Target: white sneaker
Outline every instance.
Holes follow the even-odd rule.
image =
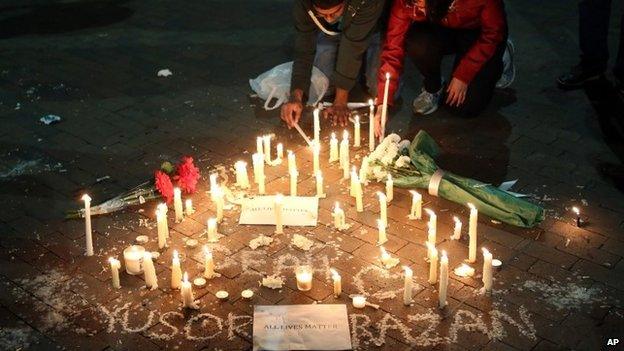
[[[413,104],[413,112],[416,114],[421,114],[426,115],[430,114],[434,112],[438,109],[439,103],[442,95],[443,87],[436,93],[431,93],[427,92],[423,87],[421,93],[414,99]]]
[[[513,43],[511,39],[507,39],[506,49],[503,56],[503,71],[496,85],[496,88],[503,89],[509,87],[513,82],[515,80],[516,70],[514,62],[514,54],[515,48]]]

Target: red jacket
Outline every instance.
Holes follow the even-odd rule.
[[[470,29],[481,28],[480,37],[461,59],[457,67],[453,73],[453,77],[469,84],[482,67],[493,55],[506,34],[506,19],[503,8],[502,0],[455,0],[451,5],[447,14],[441,21],[441,25],[450,28],[463,28]],[[425,0],[416,0],[413,6],[409,0],[394,0],[389,18],[388,27],[381,55],[381,62],[378,74],[378,94],[377,103],[382,104],[386,72],[391,74],[389,90],[389,105],[396,91],[398,81],[403,69],[405,50],[404,40],[411,23],[417,21],[426,21]]]

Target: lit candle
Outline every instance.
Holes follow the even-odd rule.
[[[389,174],[388,174],[386,182],[386,191],[387,201],[389,202],[393,200],[393,180],[391,175]]]
[[[169,236],[168,217],[167,218],[168,208],[166,204],[166,203],[161,203],[157,205],[157,211],[161,211],[160,212],[163,216],[163,220],[164,224],[162,228],[165,238],[168,239],[170,235]]]
[[[314,141],[316,144],[320,144],[320,123],[319,110],[317,107],[313,112],[313,117],[314,137]]]
[[[386,231],[386,226],[384,222],[380,219],[377,220],[378,228],[378,244],[383,244],[387,242],[388,241]]]
[[[385,76],[386,78],[384,89],[383,103],[382,107],[381,118],[381,129],[380,142],[385,136],[385,127],[387,118],[388,100],[389,88],[390,74],[388,73],[387,72]]]
[[[324,189],[322,172],[320,170],[316,173],[315,178],[316,176],[316,196],[319,198],[325,198],[326,196],[325,192],[324,194]]]
[[[330,270],[332,274],[333,283],[334,291],[334,296],[337,297],[342,293],[341,277],[335,269],[331,268],[330,269]]]
[[[257,147],[256,153],[262,155],[263,159],[264,159],[263,138],[262,136],[258,136],[256,140],[256,149]]]
[[[143,266],[144,278],[147,289],[154,290],[158,288],[158,284],[156,272],[153,261],[152,260],[152,256],[151,252],[144,252],[142,266]]]
[[[315,142],[312,146],[313,156],[313,171],[315,175],[316,173],[316,172],[320,170],[320,144]]]
[[[430,243],[429,241],[426,241],[425,244],[427,248],[427,256],[426,261],[430,261],[432,256],[432,249],[435,248],[435,245]]]
[[[430,209],[425,209],[429,217],[429,221],[428,223],[429,229],[429,233],[433,233],[429,235],[433,235],[434,241],[431,243],[435,245],[435,238],[437,234],[437,217],[434,211]]]
[[[334,132],[331,133],[330,144],[330,153],[329,162],[332,163],[339,160],[339,156],[338,141]]]
[[[477,231],[478,215],[478,211],[474,205],[470,203],[467,203],[470,209],[469,226],[469,256],[468,261],[472,263],[476,261],[477,245]]]
[[[580,209],[576,206],[572,208],[572,209],[576,216],[576,223],[577,227],[581,227],[582,223],[582,222],[580,214]]]
[[[313,271],[310,266],[298,266],[295,272],[296,276],[297,286],[298,290],[303,291],[307,291],[311,290],[312,286]]]
[[[297,196],[298,171],[293,171],[291,172],[290,173],[290,196]]]
[[[451,235],[451,240],[459,240],[461,237],[462,222],[461,221],[457,216],[454,216],[453,219],[455,224],[454,225],[454,232],[452,237]]]
[[[124,257],[124,262],[125,268],[127,273],[131,275],[137,275],[142,273],[143,271],[142,267],[143,255],[145,251],[144,247],[136,245],[132,245],[124,249],[123,253]]]
[[[335,226],[337,230],[341,230],[344,228],[345,224],[345,216],[344,212],[340,207],[338,202],[335,203],[335,204],[333,216],[334,218],[334,226]]]
[[[277,194],[274,199],[275,222],[276,227],[275,232],[277,234],[282,234],[283,232],[283,219],[282,208],[284,199],[282,195],[281,194]]]
[[[258,188],[258,192],[260,195],[264,195],[266,191],[265,186],[265,179],[266,179],[264,174],[261,174],[259,179]]]
[[[264,161],[263,154],[254,153],[252,156],[253,171],[255,183],[259,184],[260,182],[261,175],[265,174],[264,173]],[[214,188],[217,188],[211,186],[211,193],[214,193]],[[214,194],[211,199],[214,200]]]
[[[363,191],[361,182],[357,174],[354,174],[355,189],[356,209],[357,212],[363,212]]]
[[[109,261],[111,270],[112,280],[112,284],[113,288],[118,289],[122,288],[121,287],[120,283],[119,270],[121,268],[121,264],[119,260],[115,258],[111,257],[110,256]]]
[[[183,206],[181,196],[181,192],[180,188],[176,187],[173,189],[174,195],[174,203],[175,217],[175,221],[176,223],[180,223],[183,219],[184,215],[183,210]]]
[[[216,216],[216,220],[220,223],[223,219],[224,203],[224,193],[223,189],[219,186],[216,190],[215,195]]]
[[[422,195],[418,192],[413,190],[409,190],[412,195],[412,200],[411,209],[409,217],[411,219],[421,219],[422,217]]]
[[[281,163],[282,160],[284,156],[283,148],[283,144],[278,142],[276,150],[277,156],[277,161]]]
[[[362,158],[362,161],[359,172],[359,177],[361,182],[366,185],[368,182],[367,178],[368,168],[369,167],[368,162],[369,159],[367,155]]]
[[[430,284],[435,284],[437,281],[438,256],[438,252],[436,248],[432,245],[430,251],[430,253],[431,251],[429,264],[430,264],[429,276],[429,280],[428,280]]]
[[[431,245],[435,246],[437,241],[435,229],[432,226],[430,222],[427,223],[428,229],[428,236],[427,241],[432,244]]]
[[[181,284],[182,275],[179,256],[177,250],[174,250],[173,253],[171,269],[171,289],[179,289]]]
[[[486,248],[482,248],[483,252],[483,261],[484,259],[483,268],[483,275],[482,280],[484,284],[484,290],[487,292],[491,292],[492,289],[493,279],[492,263],[493,255]]]
[[[264,155],[264,159],[267,165],[271,163],[271,135],[266,135],[264,136],[263,137]]]
[[[357,175],[356,168],[357,167],[353,166],[351,171],[350,182],[350,188],[349,192],[350,196],[351,196],[355,197],[356,193],[356,185]]]
[[[238,161],[235,163],[236,179],[236,185],[240,187],[241,188],[246,189],[250,187],[250,185],[247,170],[247,163],[243,161]]]
[[[191,216],[194,212],[193,203],[192,204],[192,199],[186,199],[185,202],[185,212],[187,216]]]
[[[181,284],[181,297],[184,308],[199,309],[197,302],[195,301],[192,289],[192,284],[188,280],[188,275],[185,271],[184,275],[184,279]]]
[[[383,246],[381,246],[380,249],[380,262],[385,266],[387,266],[391,258],[390,254],[387,252]]]
[[[287,155],[288,161],[288,167],[289,173],[292,173],[293,171],[297,171],[297,167],[295,154],[290,150],[287,151],[288,157]]]
[[[373,152],[375,148],[374,126],[374,118],[375,114],[374,109],[374,103],[372,99],[369,99],[368,104],[369,102],[369,152]]]
[[[360,131],[360,119],[359,115],[356,115],[354,121],[354,147],[360,147],[360,138],[361,140]]]
[[[413,272],[411,268],[407,266],[404,266],[404,292],[403,301],[404,305],[410,305],[412,302]]]
[[[354,308],[362,309],[363,308],[366,306],[366,297],[359,295],[357,295],[352,297],[352,303]]]
[[[444,308],[447,304],[447,300],[446,302],[447,297],[448,281],[448,258],[446,252],[442,250],[442,256],[440,262],[440,269],[439,292],[439,308]]]
[[[214,271],[215,266],[214,264],[212,252],[209,250],[207,246],[204,246],[204,253],[205,257],[204,262],[204,271],[203,275],[205,279],[210,279],[216,276],[215,272]]]
[[[159,249],[163,249],[167,245],[166,240],[167,236],[166,231],[168,231],[168,226],[166,213],[161,205],[165,204],[159,204],[156,211],[157,227],[158,241],[158,245]]]
[[[91,212],[90,207],[91,197],[87,194],[82,195],[82,199],[84,202],[85,232],[86,248],[86,256],[93,256],[94,254],[92,235],[91,216]]]
[[[212,242],[213,243],[218,242],[217,227],[217,219],[215,218],[209,218],[207,221],[207,236],[208,242]]]
[[[380,218],[383,223],[384,223],[384,227],[387,226],[388,221],[387,220],[387,203],[386,196],[385,194],[381,192],[377,192],[378,198],[379,198],[380,214]]]
[[[346,130],[343,133],[343,138],[340,144],[340,166],[343,170],[343,179],[349,179],[350,158],[349,153],[349,136]]]

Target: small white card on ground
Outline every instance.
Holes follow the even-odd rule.
[[[283,225],[288,226],[316,226],[318,218],[318,198],[314,197],[302,197],[284,196],[284,202],[282,208]],[[274,196],[256,196],[258,197],[248,198],[242,203],[239,224],[256,225],[275,225]]]

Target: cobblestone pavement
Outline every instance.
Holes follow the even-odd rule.
[[[511,31],[517,47],[518,79],[511,89],[498,92],[489,110],[480,118],[465,121],[442,111],[428,117],[411,117],[408,105],[420,86],[412,67],[408,71],[401,109],[395,112],[389,128],[408,139],[423,128],[439,141],[444,154],[440,162],[443,168],[493,184],[519,178],[513,190],[529,194],[548,209],[547,219],[535,229],[520,229],[495,223],[480,215],[479,245],[488,247],[504,264],[496,273],[493,296],[479,295],[481,263],[474,278],[459,278],[451,274],[448,308],[436,309],[437,286],[429,285],[424,257],[425,222],[408,220],[409,192],[400,189],[389,208],[390,221],[388,251],[414,270],[417,290],[412,307],[403,306],[401,268],[380,269],[375,245],[377,208],[374,192],[382,188],[378,184],[365,187],[365,213],[357,215],[338,171],[322,157],[329,197],[320,203],[320,225],[315,228],[286,228],[284,235],[272,235],[272,228],[237,225],[239,209],[227,210],[221,242],[212,245],[221,277],[210,281],[206,288],[195,290],[202,309],[192,312],[181,310],[178,293],[169,290],[171,250],[177,248],[182,254],[184,268],[194,277],[201,273],[201,250],[185,248],[184,240],[199,237],[214,209],[207,193],[207,172],[220,164],[230,168],[237,159],[249,160],[258,134],[270,133],[298,154],[301,194],[314,194],[310,155],[298,135],[280,125],[275,113],[265,113],[249,93],[248,79],[291,57],[290,1],[60,1],[56,2],[14,1],[0,11],[0,119],[0,185],[3,204],[0,219],[0,349],[52,349],[251,349],[251,317],[254,304],[347,303],[354,346],[359,349],[540,350],[567,349],[589,350],[606,349],[607,338],[624,338],[624,261],[624,196],[596,172],[597,162],[619,162],[603,141],[594,112],[583,92],[560,92],[554,85],[554,77],[576,61],[576,13],[569,1],[507,0]],[[81,220],[63,221],[63,211],[80,206],[79,196],[87,190],[97,203],[150,178],[161,162],[189,154],[195,156],[204,176],[193,199],[198,211],[180,224],[172,224],[170,246],[156,262],[161,289],[145,291],[142,276],[121,275],[121,290],[112,289],[107,261],[141,234],[149,235],[148,249],[155,249],[154,201],[121,213],[93,218],[95,257],[84,257],[84,224]],[[453,213],[467,222],[465,207],[425,195],[425,203],[438,213],[438,248],[448,250],[452,268],[466,257],[467,241],[449,241]],[[346,297],[333,298],[328,267],[332,266],[342,273],[345,294],[366,293],[381,309],[353,310]],[[291,268],[306,261],[317,267],[312,291],[297,292]],[[352,227],[348,233],[338,233],[329,226],[333,201],[342,201]],[[268,168],[268,192],[288,192],[284,165]],[[287,278],[281,291],[258,287],[261,276],[274,273]],[[314,240],[311,251],[300,251],[290,243],[295,232]],[[251,250],[247,243],[261,233],[276,239],[269,247]],[[581,229],[574,225],[570,206],[579,206],[588,223]],[[48,126],[38,122],[44,114],[60,115],[63,121]],[[256,291],[251,303],[238,297],[246,287]],[[213,293],[222,289],[230,291],[230,300],[219,302]],[[157,78],[157,71],[167,68],[174,74]],[[325,125],[323,139],[337,130]],[[399,293],[396,299],[379,293],[385,291]],[[310,130],[309,117],[302,126]]]

